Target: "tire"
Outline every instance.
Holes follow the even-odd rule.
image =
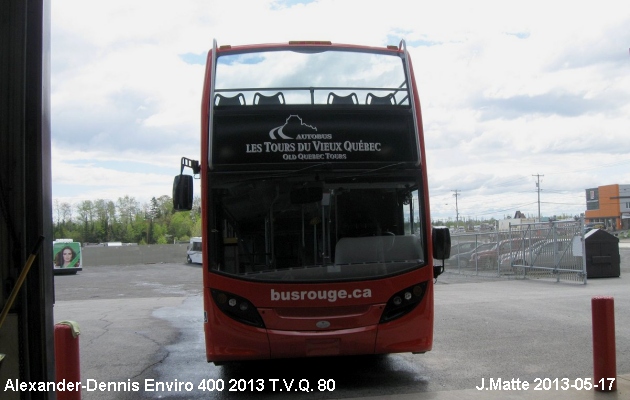
[[[192,260],[191,260],[190,256],[187,256],[187,262],[188,264],[192,264]]]

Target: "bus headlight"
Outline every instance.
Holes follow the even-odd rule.
[[[212,296],[217,307],[226,315],[235,320],[245,324],[261,328],[265,328],[264,322],[257,310],[250,301],[242,297],[227,292],[211,289]]]
[[[388,301],[380,320],[379,323],[385,323],[399,318],[413,310],[422,300],[426,291],[427,282],[423,282],[414,285],[394,294]]]

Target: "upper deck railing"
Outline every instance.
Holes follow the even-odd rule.
[[[244,51],[233,47],[214,49],[216,56],[213,95],[221,94],[225,97],[242,94],[241,105],[256,105],[256,92],[268,96],[282,93],[286,104],[330,104],[335,102],[345,104],[369,104],[377,98],[388,97],[387,102],[393,105],[409,105],[409,86],[404,60],[404,52],[392,49],[388,49],[345,45],[320,45],[315,46],[286,44],[288,45],[275,45],[245,46]],[[345,103],[338,97],[348,97]],[[215,105],[222,105],[217,101]]]

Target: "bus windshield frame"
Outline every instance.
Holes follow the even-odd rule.
[[[331,282],[376,279],[399,274],[427,265],[427,243],[419,213],[424,184],[420,168],[421,152],[406,49],[400,48],[370,48],[346,45],[285,45],[213,49],[211,61],[214,65],[208,105],[208,192],[213,206],[207,208],[208,220],[219,221],[210,231],[210,255],[207,266],[213,272],[255,281]],[[310,190],[316,197],[310,200],[297,198]],[[368,256],[367,249],[375,251]]]

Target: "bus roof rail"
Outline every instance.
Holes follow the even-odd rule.
[[[332,45],[332,42],[330,41],[289,41],[289,44],[292,45]]]

